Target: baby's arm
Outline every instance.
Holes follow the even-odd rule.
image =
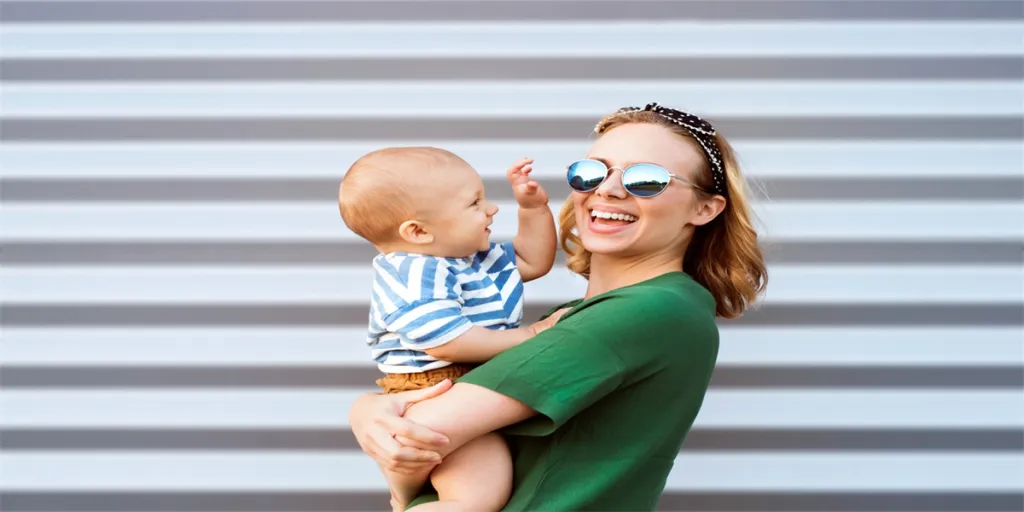
[[[495,356],[499,353],[537,335],[551,327],[567,312],[569,308],[563,308],[553,313],[543,320],[534,323],[525,327],[497,331],[477,326],[472,327],[469,331],[444,345],[425,351],[430,355],[439,359],[455,362],[483,362]]]
[[[478,326],[473,326],[464,333],[442,345],[433,348],[423,349],[427,354],[440,360],[463,363],[476,363],[486,361],[507,349],[515,346],[536,335],[537,331],[535,326],[500,330],[494,330]]]
[[[444,261],[417,259],[410,265],[406,262],[382,262],[378,264],[375,303],[387,303],[393,305],[371,324],[379,325],[380,329],[400,334],[403,338],[403,348],[423,352],[442,361],[469,363],[484,362],[496,355],[533,337],[547,325],[542,324],[502,330],[494,330],[474,325],[463,312],[460,297],[463,289]],[[396,283],[385,292],[384,288],[392,281]],[[403,272],[405,266],[411,267]]]
[[[529,178],[531,159],[524,158],[514,164],[507,172],[507,176],[513,187],[513,192],[519,206],[518,219],[518,231],[513,241],[519,270],[524,282],[539,278],[550,271],[554,263],[557,244],[557,235],[553,216],[548,205],[548,196],[538,183]]]

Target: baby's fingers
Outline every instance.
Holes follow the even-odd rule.
[[[507,173],[511,176],[514,174],[517,174],[521,172],[529,172],[529,166],[533,163],[533,159],[529,158],[522,158],[517,161],[508,169]]]

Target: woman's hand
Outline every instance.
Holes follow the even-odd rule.
[[[440,463],[441,455],[435,450],[448,444],[448,438],[402,417],[410,405],[439,395],[451,388],[452,382],[447,380],[429,388],[392,394],[365,394],[357,399],[350,410],[349,419],[352,430],[361,448],[382,466],[387,469],[398,473],[409,474]]]

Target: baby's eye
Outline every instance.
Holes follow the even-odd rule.
[[[478,198],[471,204],[474,206],[479,206],[482,201],[482,199]]]

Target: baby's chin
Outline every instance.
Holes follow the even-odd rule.
[[[486,241],[472,247],[462,246],[461,249],[449,251],[449,257],[456,258],[467,258],[475,256],[478,252],[487,251],[490,247],[490,241]]]

